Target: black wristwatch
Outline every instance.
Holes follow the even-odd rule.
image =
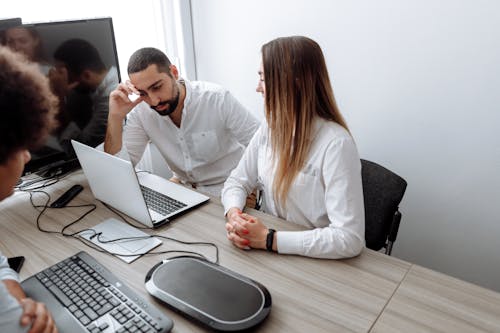
[[[276,230],[274,229],[269,228],[268,231],[268,233],[266,239],[266,247],[267,251],[268,251],[272,252],[273,250],[274,232],[275,234]]]

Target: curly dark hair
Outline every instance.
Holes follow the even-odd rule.
[[[12,154],[21,149],[33,150],[42,145],[48,134],[55,125],[54,117],[58,109],[58,100],[51,92],[48,79],[40,72],[36,64],[30,62],[23,56],[12,51],[5,47],[0,47],[0,164],[4,163],[10,158]]]

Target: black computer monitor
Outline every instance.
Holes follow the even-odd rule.
[[[16,26],[22,24],[22,22],[21,18],[0,18],[0,30],[14,26]]]
[[[21,18],[4,18],[0,19],[0,44],[3,45],[5,44],[4,30],[5,30],[12,27],[18,26],[22,24],[22,22]]]
[[[109,93],[115,88],[120,80],[120,76],[112,18],[102,18],[25,24],[4,26],[0,32],[3,44],[25,55],[32,61],[37,63],[41,71],[49,77],[52,89],[60,101],[60,109],[57,117],[58,125],[42,148],[31,152],[32,159],[25,167],[24,174],[36,173],[50,176],[78,166],[70,141],[73,139],[94,147],[103,142],[106,131]]]

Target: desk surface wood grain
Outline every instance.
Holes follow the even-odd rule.
[[[398,309],[406,307],[412,308],[408,293],[418,293],[422,297],[443,285],[452,288],[448,282],[449,277],[441,276],[428,285],[422,283],[426,280],[418,274],[423,270],[414,268],[410,263],[369,250],[364,250],[359,257],[343,260],[325,260],[277,254],[259,250],[242,251],[233,246],[226,238],[222,206],[217,198],[212,198],[209,203],[187,213],[158,229],[144,231],[150,234],[167,236],[185,241],[213,242],[218,246],[220,253],[220,264],[239,273],[262,283],[271,292],[273,305],[270,315],[256,330],[260,332],[367,332],[371,329],[375,332],[382,332],[405,322],[413,317]],[[143,256],[131,264],[127,264],[119,259],[92,249],[75,238],[40,232],[36,226],[36,218],[41,208],[36,209],[31,206],[28,193],[18,193],[0,203],[0,249],[6,256],[23,255],[27,258],[20,277],[25,278],[82,250],[86,251],[140,294],[159,307],[175,321],[173,332],[205,332],[205,328],[173,311],[147,294],[144,285],[145,275],[154,264],[176,254],[160,254]],[[82,220],[65,231],[71,233],[94,226],[109,218],[120,218],[93,198],[81,170],[44,190],[51,195],[51,202],[76,182],[86,188],[69,205],[73,206],[92,203],[97,205],[97,209]],[[69,207],[61,209],[48,209],[40,220],[41,227],[48,230],[59,231],[86,211],[87,207]],[[215,259],[214,248],[206,246],[190,246],[163,239],[163,244],[153,252],[165,251],[188,250],[202,253],[211,260]],[[299,226],[257,211],[252,212],[262,218],[266,225],[282,230],[303,230]],[[476,306],[482,316],[497,314],[498,310],[486,312],[479,302],[469,306]],[[36,204],[43,204],[46,198],[42,193],[35,193],[32,198]],[[485,294],[496,306],[498,299],[498,293]],[[458,320],[455,307],[451,309],[450,320]],[[460,291],[460,285],[448,292]],[[484,325],[479,327],[497,327]]]
[[[500,332],[500,294],[478,286],[422,267],[417,265],[413,265],[371,331],[374,332]]]

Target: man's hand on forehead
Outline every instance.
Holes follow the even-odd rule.
[[[136,87],[132,84],[130,80],[126,80],[125,84],[127,88],[128,92],[128,96],[129,100],[133,102],[134,101],[141,96],[140,92],[136,89]]]
[[[140,93],[135,86],[134,86],[130,80],[126,80],[126,85],[130,90],[130,92],[136,95],[140,95]]]

